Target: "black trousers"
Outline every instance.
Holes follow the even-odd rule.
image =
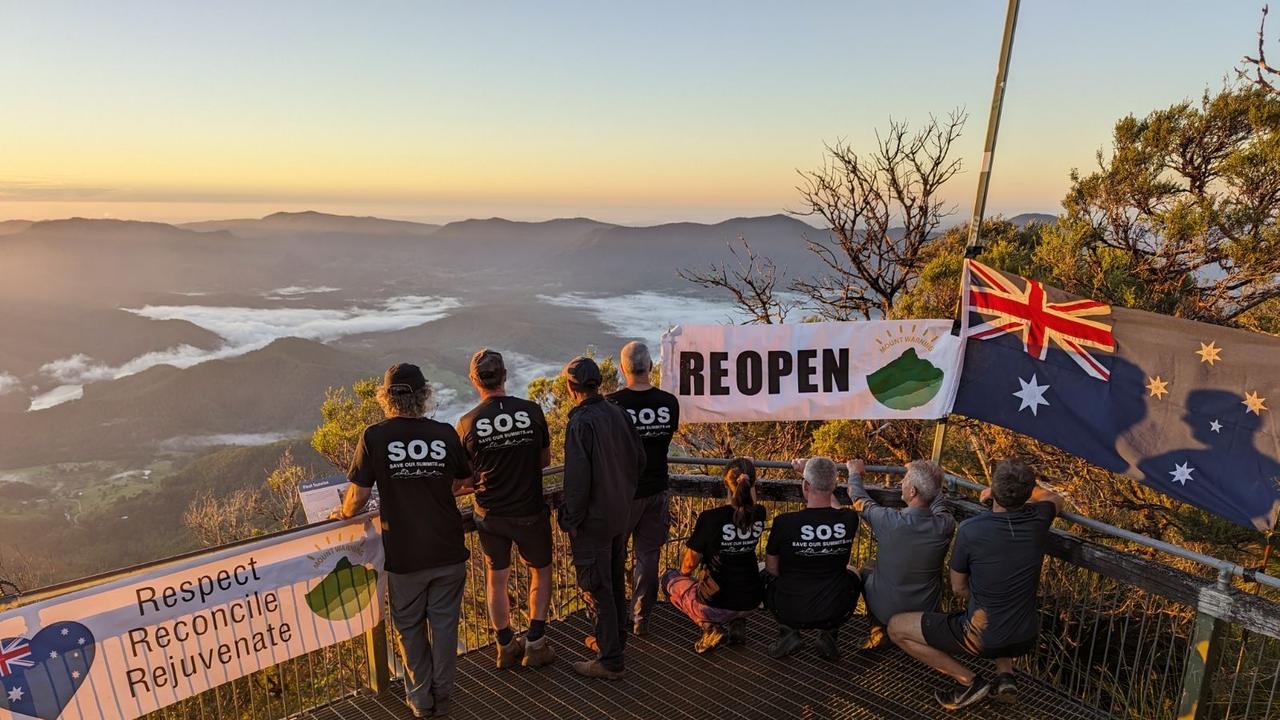
[[[595,635],[599,648],[598,659],[605,668],[612,671],[622,670],[628,620],[626,596],[625,568],[627,549],[627,534],[621,533],[609,538],[590,537],[580,534],[570,542],[579,587],[584,591],[589,606],[594,616]]]

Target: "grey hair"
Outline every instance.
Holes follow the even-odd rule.
[[[376,392],[376,399],[387,418],[398,417],[420,418],[425,416],[427,409],[428,402],[431,396],[431,389],[429,385],[415,392],[392,392],[386,387],[379,386]]]
[[[927,460],[916,460],[906,464],[905,482],[916,489],[920,496],[927,502],[932,502],[941,491],[943,480],[943,474],[939,466],[934,462]]]
[[[803,476],[813,490],[824,493],[834,491],[838,481],[837,465],[832,460],[826,457],[818,456],[809,459],[805,464]]]
[[[632,341],[624,345],[620,352],[620,360],[623,371],[628,374],[633,375],[651,372],[653,365],[650,352],[646,345],[637,341]]]

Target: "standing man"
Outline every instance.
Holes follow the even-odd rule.
[[[607,396],[609,400],[626,410],[642,441],[647,460],[631,507],[628,534],[632,540],[633,570],[632,624],[634,635],[647,635],[649,615],[657,599],[659,553],[667,540],[670,522],[668,499],[668,458],[670,443],[679,423],[679,405],[676,396],[651,386],[652,359],[647,345],[633,341],[626,344],[620,352],[621,367],[626,381],[626,387]]]
[[[900,484],[901,498],[906,507],[900,510],[881,506],[868,494],[863,484],[864,463],[861,459],[848,462],[849,477],[848,491],[854,507],[877,539],[875,568],[864,568],[860,571],[870,622],[870,635],[864,648],[877,649],[888,644],[886,629],[889,618],[901,612],[934,612],[938,610],[942,591],[942,566],[957,524],[942,494],[943,473],[936,463],[924,459],[908,463]]]
[[[641,440],[624,410],[606,400],[599,392],[602,377],[597,363],[585,356],[570,361],[562,371],[575,407],[570,411],[565,436],[564,500],[559,513],[559,526],[569,535],[577,580],[595,614],[595,634],[586,638],[586,645],[596,653],[596,659],[573,663],[574,671],[589,677],[617,680],[624,677],[624,652],[626,633],[625,561],[630,509],[646,459]]]
[[[470,464],[453,427],[424,417],[431,390],[418,366],[407,364],[396,364],[387,370],[376,396],[387,419],[364,429],[348,475],[350,483],[342,507],[333,514],[339,518],[351,518],[363,510],[374,486],[378,487],[381,507],[380,518],[392,617],[404,666],[407,702],[415,717],[446,716],[454,683],[459,616],[469,552],[466,548],[461,515],[454,499],[471,477]]]
[[[766,651],[773,658],[785,657],[803,645],[800,629],[807,628],[818,629],[817,652],[824,659],[839,660],[837,629],[851,617],[857,605],[861,584],[858,577],[848,566],[858,525],[858,512],[839,505],[833,494],[838,481],[838,472],[834,461],[824,457],[813,457],[803,464],[802,490],[806,508],[775,517],[766,547],[766,571],[772,578],[766,589],[765,605],[779,623],[779,637]]]
[[[497,640],[497,668],[506,669],[522,664],[531,668],[553,662],[555,654],[544,633],[551,593],[553,551],[549,509],[543,497],[542,470],[550,464],[550,438],[543,411],[537,403],[506,395],[507,372],[501,354],[484,348],[472,355],[469,376],[482,401],[458,421],[458,432],[474,469],[475,487],[474,519],[487,570],[487,607]],[[526,637],[517,639],[510,627],[508,588],[513,542],[531,571],[528,607],[531,620]]]
[[[981,493],[983,503],[992,502],[992,511],[963,521],[957,532],[950,562],[951,587],[957,596],[967,599],[967,610],[951,614],[911,612],[896,615],[890,620],[889,635],[907,653],[960,683],[961,687],[951,691],[938,690],[934,696],[945,709],[954,710],[978,703],[991,693],[1004,702],[1016,702],[1017,688],[1013,672],[1014,659],[1035,650],[1039,629],[1037,598],[1041,566],[1052,521],[1065,505],[1063,497],[1039,487],[1029,466],[1017,459],[998,462],[990,486]],[[954,658],[966,656],[994,659],[997,675],[993,683],[969,669]]]

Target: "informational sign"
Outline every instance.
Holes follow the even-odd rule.
[[[679,397],[682,422],[783,421],[847,419],[935,419],[947,415],[954,400],[963,352],[960,338],[951,334],[952,320],[907,320],[891,321],[809,323],[789,325],[680,325],[665,333],[662,340],[662,388]]]
[[[335,475],[299,483],[299,493],[307,522],[314,523],[329,519],[332,512],[341,506],[348,484],[347,478],[342,475]],[[379,508],[378,492],[375,486],[365,510],[376,512]]]
[[[380,532],[376,517],[363,516],[344,523],[337,523],[164,565],[101,585],[0,613],[0,718],[132,719],[288,659],[361,635],[380,621],[385,593]]]

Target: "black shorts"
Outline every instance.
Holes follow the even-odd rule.
[[[987,659],[1020,657],[1031,653],[1037,647],[1037,638],[1033,637],[1026,641],[1006,644],[998,647],[984,647],[977,635],[967,631],[965,612],[948,613],[924,612],[921,618],[921,633],[927,645],[953,656],[968,655]]]
[[[512,542],[516,545],[520,555],[531,568],[544,568],[552,564],[553,550],[549,509],[535,515],[519,517],[475,516],[475,522],[480,543],[488,568],[495,570],[504,570],[510,567]]]

